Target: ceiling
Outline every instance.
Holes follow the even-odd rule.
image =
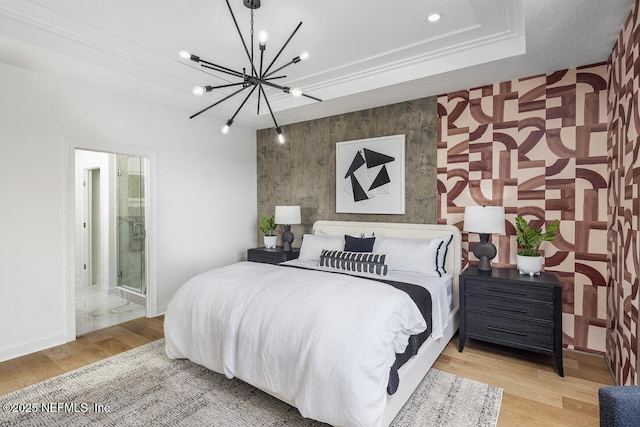
[[[368,0],[262,0],[262,6],[254,12],[255,30],[270,32],[264,62],[270,62],[300,21],[304,22],[273,67],[283,65],[303,51],[310,51],[310,59],[290,66],[281,72],[288,77],[277,82],[323,99],[322,103],[305,98],[296,98],[275,89],[267,89],[268,99],[280,125],[409,100],[607,60],[616,39],[634,4],[634,0]],[[17,66],[59,75],[85,84],[176,108],[178,114],[189,116],[236,90],[220,89],[196,98],[191,92],[194,85],[219,85],[237,81],[233,77],[197,68],[195,63],[178,59],[177,51],[185,49],[209,61],[235,70],[250,66],[225,0],[138,1],[124,0],[0,0],[0,61]],[[263,102],[260,115],[256,114],[256,96],[252,96],[233,122],[254,129],[271,127],[273,122]],[[223,124],[237,109],[245,97],[241,94],[212,108],[193,120],[214,120]],[[229,0],[243,35],[248,38],[250,13],[240,0]],[[429,23],[426,17],[434,11],[443,15],[439,22]]]

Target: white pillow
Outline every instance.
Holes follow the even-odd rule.
[[[386,237],[376,237],[373,250],[374,253],[383,253],[387,255],[386,260],[390,270],[396,270],[418,272],[437,276],[441,276],[438,270],[438,249],[442,243],[442,239],[422,240],[424,239],[406,239]]]
[[[309,234],[304,234],[301,245],[298,259],[303,260],[309,260],[318,261],[319,258],[323,249],[342,251],[344,248],[344,236],[315,235]]]

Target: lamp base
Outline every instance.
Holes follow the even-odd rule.
[[[478,271],[491,271],[492,269],[490,260],[495,257],[497,253],[497,249],[493,244],[488,241],[490,235],[485,233],[480,233],[480,242],[476,243],[473,248],[473,252],[475,256],[479,259],[479,263],[477,267]]]
[[[292,243],[294,239],[294,235],[293,234],[290,230],[290,225],[285,225],[285,230],[282,234],[283,247],[283,251],[288,252],[292,251],[291,243]]]
[[[480,271],[491,271],[492,269],[490,260],[485,256],[481,256],[479,259],[479,264],[478,262],[477,269]]]

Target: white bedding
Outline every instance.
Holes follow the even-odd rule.
[[[431,336],[435,339],[442,337],[452,304],[452,276],[449,274],[445,274],[441,277],[415,272],[393,270],[389,270],[388,275],[380,278],[390,280],[418,285],[424,287],[430,292],[432,299],[432,329]],[[317,261],[295,259],[282,264],[296,266],[311,269],[317,269],[316,265]]]
[[[255,386],[273,393],[296,406],[303,416],[340,426],[377,426],[381,423],[386,401],[386,389],[395,356],[406,348],[409,336],[423,331],[427,326],[419,310],[407,294],[383,283],[337,274],[249,262],[242,262],[203,273],[191,279],[176,293],[167,310],[164,323],[167,355],[172,358],[186,358],[229,377],[237,377]],[[419,274],[403,273],[404,281],[417,280]],[[442,290],[434,289],[431,299],[441,301]],[[443,284],[446,305],[446,280],[440,280]],[[401,280],[390,275],[390,280]]]

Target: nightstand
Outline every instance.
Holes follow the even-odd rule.
[[[558,275],[550,272],[543,272],[536,276],[520,275],[516,269],[494,268],[489,272],[478,271],[476,266],[472,266],[461,273],[459,284],[460,310],[459,351],[462,352],[467,337],[493,343],[540,353],[555,355],[556,367],[559,375],[564,377],[562,353],[562,286]]]
[[[247,251],[247,261],[275,264],[295,259],[297,259],[299,255],[299,248],[294,248],[289,252],[285,252],[282,247],[268,248],[260,247],[262,248],[254,248]]]

